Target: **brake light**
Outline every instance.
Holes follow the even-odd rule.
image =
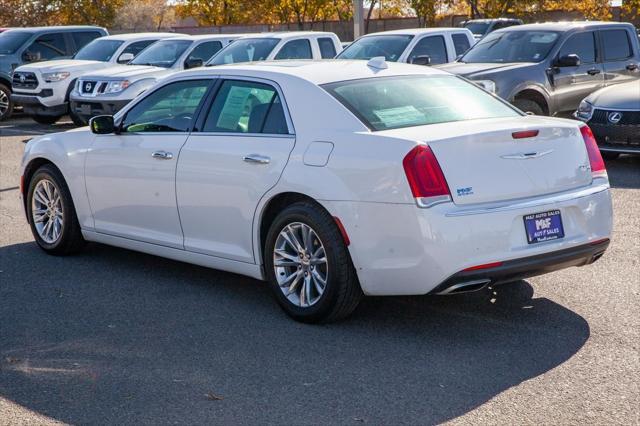
[[[418,206],[428,208],[440,203],[447,202],[452,200],[450,191],[444,175],[438,162],[430,147],[425,145],[418,145],[407,154],[403,160],[403,165],[410,188]]]
[[[512,138],[514,139],[518,139],[535,137],[539,134],[539,130],[526,130],[528,131],[523,131],[513,132],[512,134]]]
[[[590,128],[586,125],[580,127],[581,134],[582,134],[586,149],[588,154],[592,177],[607,177],[606,167],[594,136]]]

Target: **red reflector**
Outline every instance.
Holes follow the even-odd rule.
[[[586,149],[588,154],[591,170],[592,175],[602,175],[606,173],[606,167],[594,136],[590,128],[586,125],[580,127],[581,134],[582,134]]]
[[[430,147],[425,145],[417,145],[407,154],[403,160],[403,165],[407,179],[413,195],[416,198],[450,195],[450,191],[443,173],[437,160]]]
[[[347,233],[345,228],[341,221],[338,217],[334,216],[334,220],[336,223],[346,245],[347,246],[351,245],[350,244],[350,240]]]
[[[20,179],[20,193],[23,194],[24,194],[24,176],[21,176]]]
[[[514,139],[518,139],[535,137],[539,134],[539,130],[526,130],[528,131],[523,131],[513,132],[512,134],[512,138]]]
[[[605,242],[609,241],[609,238],[605,238],[601,239],[591,242],[590,245],[598,245]]]
[[[481,265],[473,266],[465,269],[462,271],[473,271],[478,270],[487,269],[500,266],[504,263],[502,262],[492,262],[494,263],[489,263]]]

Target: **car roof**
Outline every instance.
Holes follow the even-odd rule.
[[[369,61],[361,60],[322,60],[318,61],[304,60],[281,60],[279,61],[262,61],[206,67],[185,71],[172,75],[171,79],[183,77],[190,74],[206,76],[230,75],[271,79],[296,78],[306,80],[314,84],[319,85],[335,82],[368,78],[401,75],[450,75],[449,73],[433,68],[400,63],[387,62],[387,69],[374,68],[368,65]]]
[[[82,25],[75,26],[44,26],[28,27],[12,28],[7,31],[18,31],[39,32],[66,31],[89,30],[99,30],[106,31],[103,27]]]
[[[319,36],[323,36],[332,37],[336,34],[331,32],[313,31],[284,31],[280,32],[265,32],[259,33],[247,34],[240,38],[271,38],[286,39],[302,37]]]
[[[396,30],[383,31],[374,33],[370,33],[362,37],[374,36],[381,35],[416,35],[428,33],[458,32],[465,32],[469,31],[468,29],[459,27],[438,27],[434,28],[416,28]]]
[[[152,39],[155,37],[177,37],[183,35],[179,33],[157,32],[143,32],[141,33],[129,33],[105,36],[100,38],[102,40],[116,40],[125,41],[143,39]]]
[[[520,25],[498,30],[496,31],[534,31],[538,30],[555,31],[566,31],[583,28],[590,28],[618,26],[628,26],[631,24],[618,22],[592,21],[561,21],[559,22],[551,22],[539,23]]]
[[[508,21],[521,22],[521,19],[515,18],[507,18],[501,17],[503,18],[489,18],[475,19],[471,19],[464,21],[464,23],[475,22],[489,22],[504,21]]]
[[[188,40],[192,41],[211,40],[221,40],[230,38],[235,39],[239,38],[245,34],[213,34],[195,35],[191,35],[179,34],[171,39],[176,40]]]

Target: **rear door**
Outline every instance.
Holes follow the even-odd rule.
[[[627,30],[621,28],[619,29],[610,29],[598,31],[600,38],[603,54],[605,85],[629,81],[640,77],[640,71],[638,61],[634,56],[633,46]]]
[[[203,111],[194,131],[189,137],[180,154],[176,177],[177,202],[184,235],[184,246],[186,250],[254,264],[253,243],[253,219],[259,201],[268,190],[276,184],[287,162],[295,140],[282,95],[278,88],[269,82],[251,79],[229,79],[220,82],[215,97]]]

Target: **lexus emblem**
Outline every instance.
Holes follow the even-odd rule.
[[[613,124],[617,124],[622,118],[622,113],[618,112],[612,112],[608,114],[608,121]]]
[[[21,83],[25,83],[26,79],[26,76],[23,74],[22,73],[19,77],[19,79]]]
[[[85,92],[90,92],[92,88],[91,83],[86,83],[85,86]]]

